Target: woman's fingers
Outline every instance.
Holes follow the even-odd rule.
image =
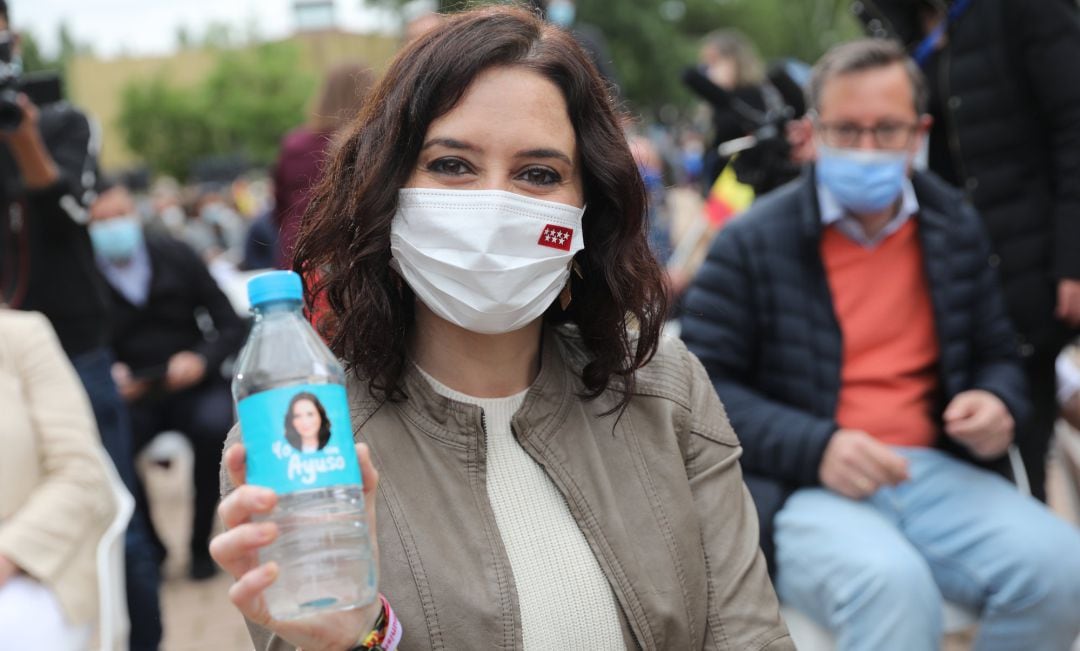
[[[272,542],[277,536],[279,531],[277,525],[271,522],[244,523],[214,537],[210,544],[210,555],[227,572],[235,578],[242,576],[258,564],[258,550]]]
[[[227,529],[231,529],[246,522],[250,521],[253,515],[269,513],[277,503],[277,496],[272,489],[250,485],[244,485],[239,487],[222,499],[218,508],[219,516]]]
[[[237,443],[230,446],[225,452],[223,461],[227,471],[228,476],[233,485],[237,487],[246,483],[246,451],[242,443]]]
[[[258,624],[265,626],[271,619],[263,593],[276,579],[278,575],[278,564],[272,561],[254,568],[243,574],[229,589],[229,598],[245,617]]]

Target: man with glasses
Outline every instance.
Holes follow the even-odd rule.
[[[1012,442],[1014,425],[1028,410],[1023,373],[979,218],[959,193],[933,175],[911,172],[911,164],[931,125],[923,76],[899,45],[888,41],[858,41],[834,48],[815,66],[810,92],[817,163],[797,181],[765,197],[718,234],[708,258],[687,294],[682,336],[706,366],[744,447],[743,469],[762,521],[762,543],[773,557],[778,595],[835,633],[839,649],[934,649],[941,645],[943,600],[958,602],[982,613],[977,649],[1066,649],[1080,630],[1080,533],[984,466],[1001,460]]]

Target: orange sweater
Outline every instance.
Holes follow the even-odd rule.
[[[821,251],[843,339],[841,386],[836,419],[840,427],[863,430],[885,443],[906,446],[932,446],[940,428],[934,412],[938,384],[937,367],[939,351],[933,313],[915,219],[911,220],[873,249],[867,249],[850,240],[835,228],[826,228],[821,243]]]

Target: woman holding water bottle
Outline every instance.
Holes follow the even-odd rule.
[[[252,459],[233,431],[223,460],[226,494],[219,511],[228,530],[212,542],[213,557],[237,579],[229,596],[247,619],[257,649],[683,649],[792,649],[758,545],[754,508],[741,481],[738,442],[703,368],[678,341],[659,335],[666,308],[661,270],[647,248],[644,191],[606,85],[570,34],[518,9],[498,7],[463,13],[409,45],[391,64],[318,185],[294,263],[306,277],[308,306],[327,305],[319,326],[347,370],[347,392],[367,512],[378,561],[380,598],[365,606],[284,620],[272,617],[264,594],[278,577],[278,563],[259,563],[259,550],[271,547],[281,531],[265,519],[280,498],[271,490],[245,482]]]

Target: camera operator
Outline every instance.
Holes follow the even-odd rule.
[[[17,37],[10,31],[7,2],[0,0],[0,301],[14,308],[41,312],[50,320],[92,403],[102,440],[128,490],[136,490],[129,418],[111,375],[112,355],[109,349],[108,301],[105,286],[96,269],[86,225],[87,214],[82,201],[95,181],[96,155],[91,126],[85,115],[60,100],[37,106],[31,97],[41,86],[26,87],[22,79]],[[131,648],[156,649],[161,637],[157,590],[159,581],[157,562],[141,519],[133,519],[126,538],[127,586],[132,625]],[[58,100],[58,80],[53,79],[53,93],[40,93],[44,99]]]
[[[687,87],[710,105],[713,111],[714,133],[713,146],[706,151],[704,181],[706,195],[730,161],[740,182],[752,187],[759,196],[795,178],[800,169],[792,158],[787,136],[788,123],[806,113],[802,90],[782,66],[773,66],[767,71],[751,42],[738,30],[724,29],[715,31],[706,36],[699,55],[699,65],[685,69],[682,78]]]

